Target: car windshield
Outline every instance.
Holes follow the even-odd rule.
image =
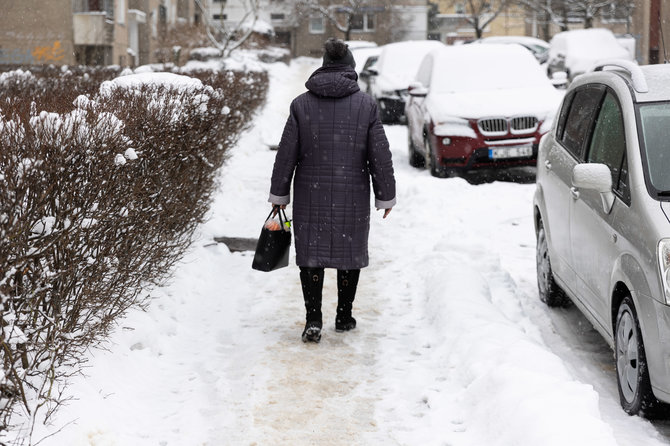
[[[498,44],[485,49],[488,45],[482,45],[475,51],[446,51],[437,58],[433,71],[434,75],[431,87],[436,93],[454,93],[493,90],[528,88],[538,87],[543,88],[551,87],[546,75],[534,57],[524,49],[522,53],[517,52],[503,51]]]
[[[647,162],[648,176],[650,182],[654,189],[658,191],[670,193],[670,102],[662,102],[664,103],[643,104],[639,106],[639,113],[642,130],[641,136]]]

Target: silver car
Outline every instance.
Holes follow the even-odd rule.
[[[670,87],[670,65],[639,66],[629,61],[617,60],[597,67],[592,71],[576,78],[567,92],[551,131],[541,139],[537,163],[537,185],[534,200],[535,227],[537,236],[537,273],[540,298],[550,306],[561,306],[572,300],[614,349],[621,405],[628,414],[652,414],[661,402],[670,402]]]

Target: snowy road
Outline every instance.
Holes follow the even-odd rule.
[[[324,294],[324,335],[319,345],[300,342],[304,313],[296,265],[269,274],[250,270],[251,253],[230,253],[225,246],[210,243],[214,235],[256,237],[269,206],[266,201],[274,153],[267,148],[281,133],[290,99],[301,91],[315,60],[301,59],[289,66],[272,66],[270,100],[223,170],[221,189],[198,243],[177,271],[172,283],[154,293],[155,299],[147,312],[132,312],[115,335],[109,352],[95,352],[86,375],[68,389],[79,398],[61,411],[51,427],[38,429],[36,439],[65,427],[42,445],[155,445],[166,446],[217,445],[445,445],[457,446],[506,445],[670,445],[670,425],[626,416],[619,406],[610,350],[575,308],[549,310],[538,301],[535,280],[535,243],[532,222],[533,185],[502,182],[473,186],[461,179],[437,179],[408,165],[406,127],[386,126],[393,153],[398,185],[398,204],[386,221],[373,212],[370,242],[370,267],[363,270],[354,309],[359,328],[345,335],[334,331],[336,297],[334,272],[327,270]]]

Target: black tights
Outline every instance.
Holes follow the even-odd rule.
[[[322,314],[321,309],[324,272],[324,268],[300,267],[300,276],[306,311],[306,320],[309,322],[322,322]],[[354,269],[350,270],[337,270],[338,297],[337,316],[338,319],[351,319],[352,307],[355,296],[360,273],[360,269]]]

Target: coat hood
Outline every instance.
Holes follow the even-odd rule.
[[[355,71],[351,66],[339,64],[337,65],[330,65],[324,66],[316,70],[310,77],[305,85],[309,91],[321,97],[340,98],[348,96],[360,90],[357,81],[358,77]]]

